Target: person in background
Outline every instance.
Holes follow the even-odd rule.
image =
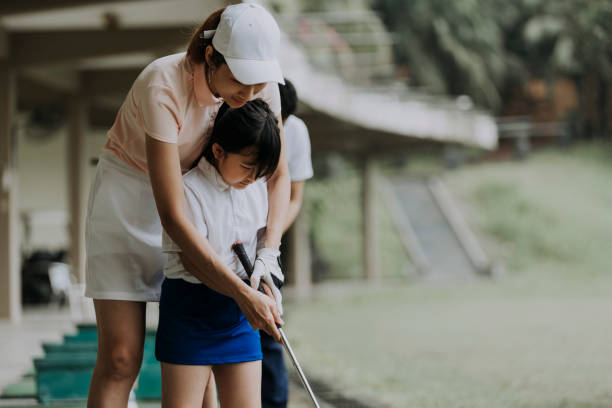
[[[285,85],[279,84],[281,104],[281,116],[285,138],[287,158],[291,183],[289,207],[287,213],[283,233],[289,229],[297,217],[302,206],[305,181],[313,177],[310,140],[308,130],[304,122],[292,113],[296,111],[298,99],[295,88],[291,82],[285,78]],[[260,330],[261,343],[263,356],[262,365],[262,408],[287,408],[288,394],[288,378],[283,356],[282,346],[271,337],[264,332]]]

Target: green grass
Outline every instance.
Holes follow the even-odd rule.
[[[373,398],[396,407],[517,407],[608,406],[612,404],[612,394],[609,381],[612,368],[612,323],[609,318],[612,302],[609,298],[610,284],[598,294],[586,293],[588,288],[574,292],[561,288],[545,288],[544,293],[534,290],[532,283],[510,278],[505,284],[481,282],[447,288],[415,286],[389,288],[374,295],[367,293],[321,300],[309,305],[289,308],[286,330],[305,369],[312,374],[325,379],[349,395]]]
[[[459,285],[415,285],[407,282],[349,292],[321,292],[314,302],[287,305],[286,331],[304,368],[313,376],[321,377],[351,396],[373,398],[396,407],[508,407],[517,408],[612,407],[612,296],[612,277],[609,254],[612,247],[612,146],[603,144],[577,146],[567,151],[552,150],[535,154],[526,162],[489,163],[465,167],[444,176],[490,253],[507,265],[507,274],[495,280],[481,279]],[[329,230],[350,228],[329,219],[323,224]],[[340,212],[337,221],[348,220],[349,216]],[[337,254],[337,249],[332,246],[328,253]],[[342,210],[348,213],[348,204],[342,204]]]
[[[469,217],[473,223],[492,240],[492,252],[505,261],[511,272],[535,272],[541,269],[581,276],[604,275],[611,273],[608,253],[612,240],[612,215],[608,212],[612,205],[612,149],[610,145],[597,144],[580,146],[568,151],[552,150],[535,155],[526,163],[509,162],[500,164],[489,164],[463,169],[448,175],[447,180],[450,186],[470,206]]]

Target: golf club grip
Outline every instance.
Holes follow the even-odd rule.
[[[253,272],[253,267],[244,248],[243,244],[239,240],[232,245],[232,248],[238,257],[246,272],[249,278],[250,278]],[[258,290],[265,294],[265,292],[260,282]],[[281,327],[278,323],[276,327]]]
[[[232,246],[232,248],[238,257],[248,276],[250,278],[253,272],[253,267],[243,245],[241,241],[236,241]]]

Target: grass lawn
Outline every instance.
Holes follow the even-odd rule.
[[[469,219],[485,240],[488,251],[505,263],[507,274],[495,280],[480,279],[459,285],[417,285],[404,281],[390,282],[376,288],[364,288],[353,291],[324,291],[313,302],[287,305],[287,332],[304,368],[353,396],[365,396],[398,407],[612,407],[612,274],[610,256],[612,249],[612,146],[599,144],[576,147],[566,151],[551,150],[533,155],[527,162],[490,163],[471,166],[443,175],[449,186],[461,200]]]

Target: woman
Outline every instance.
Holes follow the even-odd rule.
[[[89,200],[87,224],[87,266],[86,295],[94,299],[98,329],[98,355],[88,398],[88,407],[125,406],[141,364],[144,338],[146,301],[158,301],[165,257],[160,251],[162,226],[169,236],[181,249],[181,261],[189,272],[210,288],[234,299],[254,329],[263,329],[280,341],[280,335],[274,323],[283,323],[279,317],[280,297],[274,300],[246,286],[223,262],[187,218],[181,177],[198,157],[210,134],[218,109],[224,100],[233,109],[258,96],[268,103],[280,122],[280,103],[277,84],[284,82],[276,58],[279,46],[279,30],[273,18],[262,7],[251,4],[238,4],[215,12],[196,30],[185,53],[168,56],[154,61],[139,75],[127,96],[108,135],[108,140],[101,157]],[[257,256],[255,276],[270,282],[272,273],[283,279],[276,261],[289,195],[288,170],[283,145],[278,169],[267,182],[269,207],[266,241]]]

